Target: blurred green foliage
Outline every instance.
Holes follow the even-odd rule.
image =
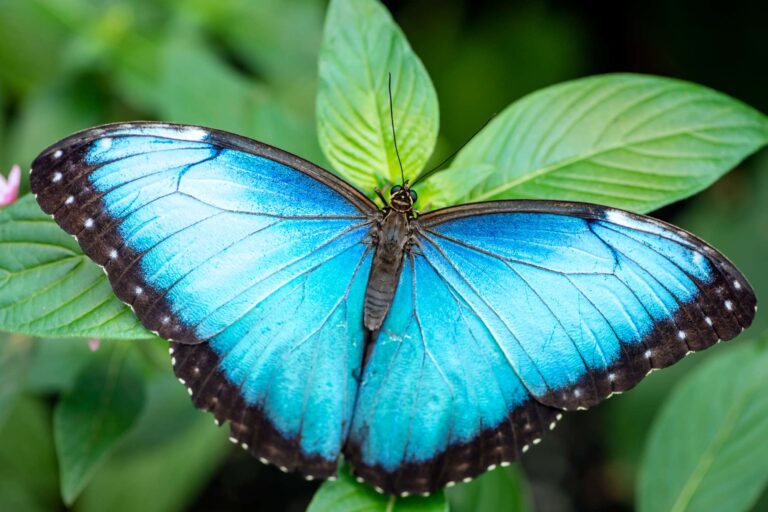
[[[203,124],[252,136],[329,167],[318,144],[314,111],[325,2],[309,0],[161,0],[25,0],[0,0],[0,173],[19,162],[24,167],[45,146],[74,131],[107,121],[147,119]],[[446,154],[492,114],[532,90],[592,72],[634,70],[672,74],[732,92],[749,104],[768,106],[754,60],[699,51],[700,44],[713,48],[709,31],[696,32],[690,17],[703,16],[702,27],[709,27],[705,13],[651,4],[623,20],[630,27],[639,20],[660,20],[648,32],[660,40],[619,41],[647,57],[613,55],[605,48],[619,32],[605,32],[601,15],[556,3],[536,2],[520,5],[500,2],[476,13],[462,2],[419,1],[401,4],[394,12],[417,53],[422,57],[440,98],[441,130],[433,160]],[[97,468],[72,508],[76,510],[300,510],[308,504],[317,486],[288,477],[230,450],[224,432],[216,429],[208,416],[193,410],[182,387],[172,377],[163,342],[144,339],[124,346],[142,374],[148,403],[134,414],[132,425]],[[446,494],[452,510],[629,510],[633,509],[635,485],[648,430],[661,404],[691,369],[694,383],[700,367],[729,354],[735,347],[723,345],[646,379],[637,389],[586,414],[569,418],[513,471],[500,469]],[[63,509],[53,429],[53,410],[79,386],[103,347],[94,356],[85,340],[33,339],[18,335],[2,335],[0,350],[0,510],[43,511]],[[751,280],[759,296],[768,291],[768,272],[764,264],[768,249],[768,163],[764,151],[698,197],[659,213],[696,233],[729,255]],[[755,55],[762,41],[743,29],[751,15],[741,13],[719,40],[730,49],[744,39],[743,54]],[[768,326],[768,315],[759,312],[751,338]],[[648,51],[666,43],[663,53]],[[768,502],[768,494],[752,510]],[[719,64],[729,72],[717,74]]]

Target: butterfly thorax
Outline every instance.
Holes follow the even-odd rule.
[[[364,326],[370,331],[375,332],[379,330],[388,313],[395,294],[406,252],[411,243],[413,214],[413,201],[416,195],[411,195],[406,187],[393,192],[389,206],[382,210],[382,217],[372,229],[371,240],[375,251],[366,290],[364,306]]]

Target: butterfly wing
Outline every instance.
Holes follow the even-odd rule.
[[[753,320],[756,301],[749,284],[733,265],[709,245],[680,229],[647,217],[592,205],[538,201],[513,201],[459,206],[419,217],[419,243],[404,269],[395,300],[365,369],[346,452],[358,476],[391,493],[424,493],[472,477],[494,466],[507,463],[536,443],[543,432],[554,427],[560,411],[587,408],[614,394],[631,388],[652,370],[670,365],[689,353],[737,335]]]
[[[287,469],[300,469],[310,477],[331,476],[351,418],[363,343],[362,300],[371,257],[364,241],[376,206],[349,185],[297,157],[239,136],[202,128],[154,123],[134,123],[102,126],[72,136],[44,151],[33,163],[31,186],[42,208],[78,240],[85,253],[104,268],[118,297],[130,305],[147,328],[174,342],[171,348],[176,375],[188,386],[196,406],[213,412],[218,421],[230,420],[232,439],[262,459]]]

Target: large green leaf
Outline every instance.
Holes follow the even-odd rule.
[[[624,74],[591,77],[564,83],[538,91],[514,103],[490,123],[457,157],[451,168],[434,176],[425,190],[435,206],[479,200],[522,198],[588,201],[620,207],[639,212],[647,212],[696,193],[709,185],[747,156],[768,142],[768,119],[757,111],[729,97],[699,85],[658,77]]]
[[[739,512],[750,508],[768,481],[768,396],[765,391],[768,386],[768,351],[765,346],[751,344],[736,348],[708,361],[693,372],[678,386],[664,405],[652,428],[647,443],[638,481],[637,504],[640,512],[668,511],[673,512],[720,511]]]
[[[103,272],[81,252],[76,242],[40,210],[33,197],[27,196],[0,212],[0,330],[40,336],[69,337],[93,337],[123,339],[150,338],[151,334],[143,328],[130,310],[115,297]]]
[[[393,113],[398,145],[406,177],[414,179],[433,151],[439,123],[437,97],[426,70],[385,8],[376,0],[332,0],[329,6],[320,58],[317,116],[318,137],[325,154],[339,173],[366,191],[384,183],[400,182],[400,171],[392,137],[388,89],[388,73],[392,76]]]
[[[370,486],[356,482],[348,470],[345,468],[340,471],[337,481],[328,481],[323,484],[315,495],[306,512],[448,512],[448,504],[442,492],[425,498],[419,497],[397,498],[380,494],[373,490]]]
[[[140,370],[131,358],[126,346],[112,346],[83,370],[71,391],[62,397],[56,407],[54,417],[54,434],[60,469],[62,498],[69,505],[74,501],[96,472],[138,419],[144,405],[145,395],[143,378]]]

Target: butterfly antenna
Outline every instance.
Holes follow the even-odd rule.
[[[494,113],[462,144],[446,158],[438,164],[428,171],[422,173],[411,183],[414,185],[440,170],[447,163],[451,160],[481,131],[485,128],[496,115],[496,113]]]
[[[393,106],[392,83],[392,76],[391,71],[388,75],[389,104],[390,110],[390,114],[391,126],[393,137],[394,146],[400,169],[401,175],[402,184],[405,184],[404,172],[403,167],[399,153],[396,136],[394,120]]]

